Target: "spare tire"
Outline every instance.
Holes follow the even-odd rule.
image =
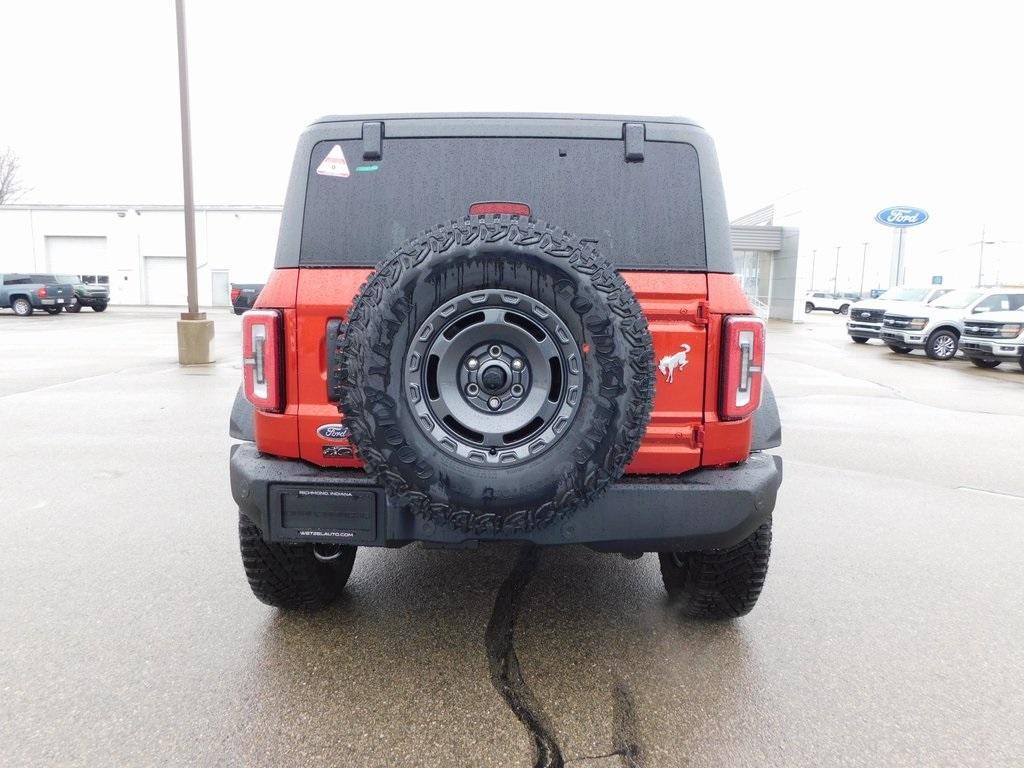
[[[436,524],[468,532],[514,532],[538,529],[564,518],[620,477],[643,437],[653,398],[653,347],[647,323],[636,298],[595,242],[544,224],[514,216],[488,216],[450,222],[405,243],[381,262],[359,291],[350,310],[341,349],[342,382],[339,408],[368,474],[385,487],[391,502]]]

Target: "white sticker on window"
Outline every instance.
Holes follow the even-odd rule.
[[[351,174],[344,155],[340,145],[335,144],[328,154],[316,169],[318,175],[346,178]]]

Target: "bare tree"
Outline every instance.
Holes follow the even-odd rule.
[[[20,180],[20,161],[18,157],[9,147],[0,156],[0,205],[14,202],[29,190]]]

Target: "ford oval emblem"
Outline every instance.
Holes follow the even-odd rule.
[[[350,430],[347,426],[340,424],[326,424],[317,428],[317,434],[322,438],[328,440],[347,440],[350,434]]]
[[[892,227],[906,227],[915,226],[923,223],[928,220],[929,214],[922,209],[906,206],[896,206],[882,209],[876,214],[875,219],[878,223]]]

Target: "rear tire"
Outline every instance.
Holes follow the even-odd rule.
[[[869,339],[865,337],[851,337],[854,343],[860,344],[864,344],[868,342]]]
[[[845,304],[841,306],[839,310],[839,314],[844,315],[848,315],[849,311],[849,304]]]
[[[81,303],[76,301],[74,304],[69,304],[64,307],[64,310],[69,313],[78,313],[81,311],[82,307]]]
[[[681,612],[690,618],[717,620],[737,618],[750,612],[756,603],[764,585],[770,556],[772,523],[770,519],[737,545],[723,549],[683,553],[658,553],[664,585],[671,599],[678,602]]]
[[[983,369],[993,369],[999,366],[1002,361],[996,360],[985,360],[977,358],[969,358],[972,364]]]
[[[912,351],[910,347],[892,344],[888,344],[889,349],[895,353],[900,354],[908,354]]]
[[[956,354],[959,342],[959,338],[957,334],[952,331],[940,329],[933,332],[928,339],[925,348],[925,352],[930,359],[944,361],[952,359]]]
[[[28,299],[20,297],[13,300],[11,304],[14,313],[19,316],[28,316],[33,313],[34,309]]]
[[[96,304],[92,306],[93,311],[97,312],[101,312],[105,311],[107,307],[106,302],[101,304]]]
[[[265,604],[288,610],[316,610],[327,606],[336,599],[344,587],[352,570],[357,548],[349,546],[339,546],[340,554],[335,559],[324,562],[314,557],[314,545],[269,543],[264,540],[259,530],[243,514],[239,513],[239,537],[242,560],[247,579],[254,595]]]
[[[806,303],[805,304],[805,310],[804,308],[805,313],[811,313],[815,308],[813,304],[809,302],[808,302]]]

